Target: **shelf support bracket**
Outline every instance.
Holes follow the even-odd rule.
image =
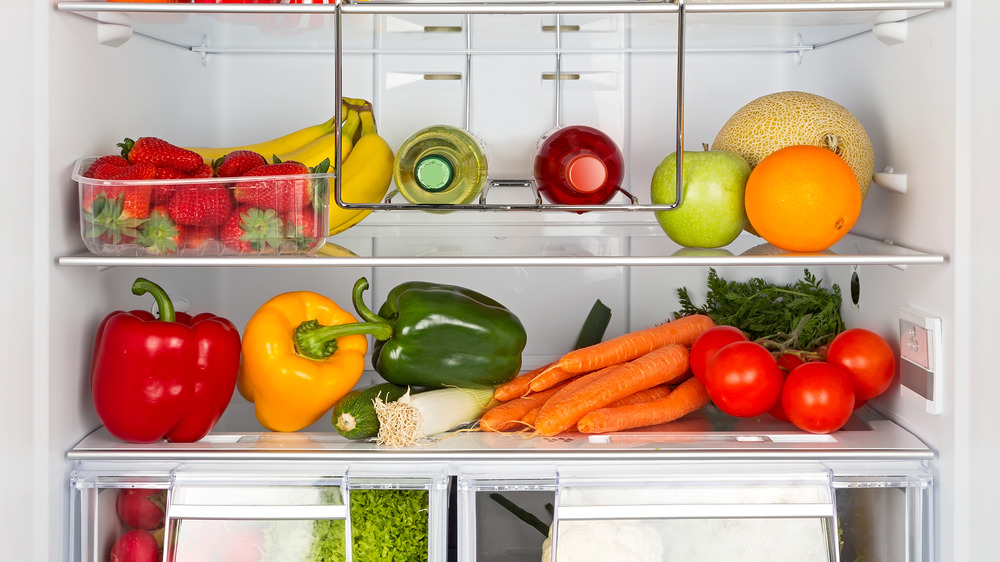
[[[102,12],[98,14],[97,32],[97,36],[99,44],[117,48],[127,42],[133,36],[132,22],[131,18],[128,14],[109,12]]]
[[[894,45],[906,42],[908,38],[908,22],[904,19],[903,21],[887,22],[875,24],[872,29],[873,34],[879,41],[888,46]]]

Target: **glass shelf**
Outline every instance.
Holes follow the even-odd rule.
[[[67,454],[70,459],[131,460],[245,459],[354,460],[420,460],[504,463],[622,460],[809,460],[931,460],[934,453],[915,437],[867,408],[859,409],[842,429],[830,434],[809,434],[767,415],[756,418],[732,418],[713,408],[704,408],[677,421],[650,427],[607,434],[589,435],[569,432],[553,437],[528,436],[523,434],[467,431],[448,434],[444,439],[427,439],[414,446],[400,448],[380,447],[369,441],[351,441],[330,430],[277,433],[263,431],[252,421],[234,427],[224,419],[208,436],[196,443],[125,443],[113,437],[102,427],[85,438]],[[225,416],[253,419],[252,404],[233,404]]]
[[[677,3],[660,1],[625,1],[613,2],[580,0],[539,2],[513,1],[471,2],[467,0],[405,1],[379,0],[336,4],[185,4],[153,3],[58,2],[58,9],[103,23],[130,27],[134,34],[149,37],[201,54],[268,52],[304,52],[333,53],[336,49],[335,25],[338,8],[343,15],[468,14],[474,17],[494,15],[557,14],[641,14],[643,23],[672,25],[679,10]],[[947,0],[817,1],[766,1],[690,0],[684,4],[689,21],[688,51],[749,50],[772,50],[799,52],[869,31],[879,24],[905,20],[925,12],[947,7]],[[645,51],[657,49],[669,52],[675,46],[668,40],[661,46],[647,45],[621,49]],[[342,48],[346,54],[358,48],[347,37]]]
[[[745,233],[727,247],[715,249],[683,248],[673,243],[656,224],[625,224],[611,220],[567,221],[532,224],[517,223],[501,220],[503,213],[453,213],[447,220],[418,224],[395,220],[358,225],[329,239],[317,254],[300,256],[237,255],[227,256],[99,256],[87,253],[58,258],[59,265],[98,267],[250,267],[257,266],[320,267],[425,267],[430,266],[453,267],[501,266],[506,267],[587,266],[757,266],[886,265],[902,268],[912,265],[932,265],[944,263],[946,258],[850,234],[826,252],[807,254],[785,252],[765,243],[761,238]],[[454,226],[464,221],[458,237],[446,224]]]

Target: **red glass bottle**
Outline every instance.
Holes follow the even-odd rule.
[[[599,130],[589,126],[575,125],[555,129],[539,138],[535,153],[533,172],[539,192],[551,203],[575,205],[593,205],[607,203],[619,189],[624,175],[624,163],[621,151],[611,138]]]

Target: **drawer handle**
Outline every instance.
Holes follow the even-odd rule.
[[[455,33],[462,32],[462,26],[429,25],[425,25],[423,31],[429,33]]]
[[[580,80],[582,76],[578,73],[557,73],[542,73],[542,80]]]
[[[581,29],[580,25],[560,25],[558,28],[558,32],[579,32]],[[557,26],[553,25],[542,25],[542,32],[556,32],[557,30]]]
[[[462,80],[462,75],[459,73],[426,73],[422,76],[424,80],[432,81],[437,80],[449,80],[458,81]]]

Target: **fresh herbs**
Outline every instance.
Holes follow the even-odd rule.
[[[708,315],[716,324],[734,326],[744,331],[750,339],[759,342],[773,351],[797,351],[810,352],[830,342],[845,327],[840,314],[842,298],[839,286],[835,284],[828,291],[809,270],[804,270],[804,277],[791,285],[777,285],[755,277],[746,282],[725,281],[711,267],[708,273],[706,304],[700,307],[694,305],[686,288],[677,289],[681,310],[674,313],[675,318],[697,313]]]

